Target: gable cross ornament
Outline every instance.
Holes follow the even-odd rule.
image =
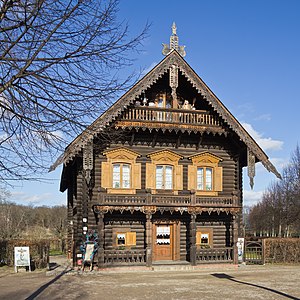
[[[174,49],[183,57],[185,57],[186,53],[185,50],[185,46],[179,46],[179,39],[176,32],[177,30],[177,28],[175,22],[173,22],[172,29],[172,34],[170,37],[170,44],[164,44],[163,42],[163,47],[162,54],[166,56],[167,55],[169,54],[172,49]]]

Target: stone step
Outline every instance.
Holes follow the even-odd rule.
[[[194,267],[190,265],[186,265],[180,264],[178,265],[153,265],[152,268],[153,271],[189,271],[194,270]]]

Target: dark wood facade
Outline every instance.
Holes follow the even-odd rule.
[[[266,168],[277,176],[280,176],[263,151],[174,48],[167,54],[166,58],[147,74],[131,89],[68,146],[64,156],[64,166],[61,184],[61,191],[68,191],[69,247],[75,264],[80,253],[79,246],[87,230],[95,230],[99,237],[99,247],[96,261],[98,266],[131,265],[137,264],[150,266],[157,261],[186,261],[193,265],[208,262],[237,262],[236,241],[241,232],[242,204],[242,168],[247,165],[251,183],[253,179],[255,162],[261,161]]]

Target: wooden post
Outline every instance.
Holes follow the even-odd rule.
[[[196,216],[195,214],[191,214],[191,218],[189,231],[190,237],[190,261],[191,265],[195,266],[196,264]]]
[[[232,231],[233,249],[233,262],[234,264],[238,264],[238,249],[237,245],[238,237],[238,226],[237,221],[238,223],[238,219],[236,215],[233,215],[232,218]]]
[[[149,267],[153,266],[152,265],[152,221],[151,223],[152,215],[150,214],[146,214],[146,251],[146,265]]]
[[[104,266],[104,215],[103,213],[99,213],[98,216],[98,236],[99,240],[98,257],[98,268]]]

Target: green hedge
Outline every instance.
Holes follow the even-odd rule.
[[[265,263],[300,263],[300,238],[268,238],[264,240],[265,254]]]
[[[37,241],[33,240],[16,239],[12,240],[0,240],[0,261],[1,265],[5,265],[12,266],[14,265],[14,247],[18,247],[25,246],[29,247],[31,264],[31,269],[42,268],[46,268],[49,261],[49,249],[50,245],[49,240],[39,240]]]

